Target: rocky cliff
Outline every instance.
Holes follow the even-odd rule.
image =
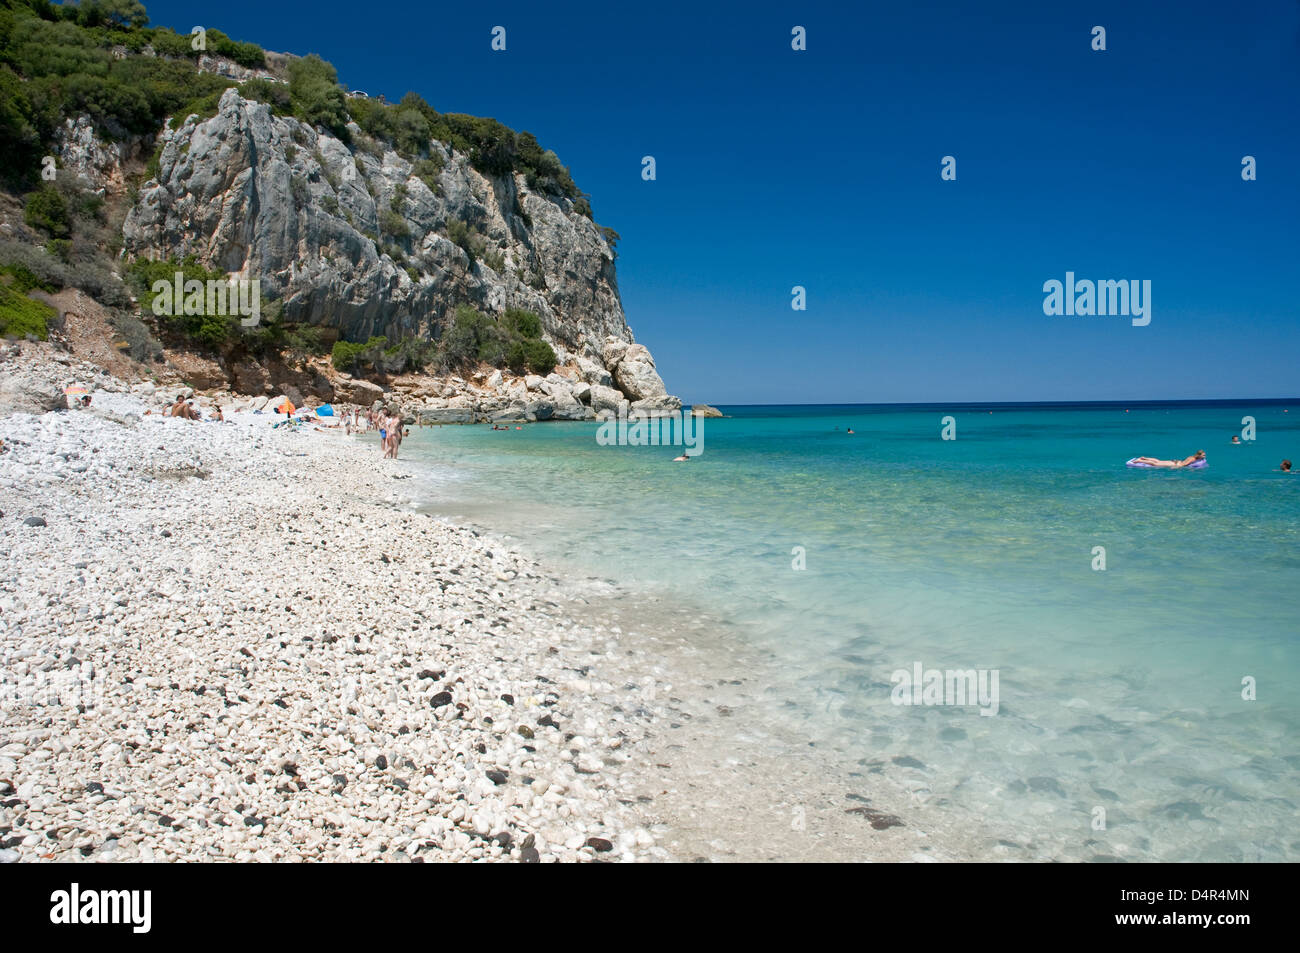
[[[647,349],[634,343],[620,303],[613,252],[603,232],[565,196],[530,190],[523,175],[489,177],[472,167],[467,157],[434,140],[430,144],[430,159],[419,166],[351,127],[353,145],[293,118],[275,115],[268,105],[248,100],[232,87],[222,95],[216,116],[201,121],[193,116],[162,130],[157,175],[143,184],[123,226],[125,255],[157,259],[195,256],[204,266],[240,277],[261,279],[263,295],[282,302],[282,320],[332,328],[351,341],[372,337],[438,339],[450,324],[457,306],[468,303],[492,317],[511,307],[535,312],[559,359],[561,376],[575,384],[560,400],[567,407],[571,395],[582,405],[564,416],[590,416],[625,399],[640,409],[676,409]]]

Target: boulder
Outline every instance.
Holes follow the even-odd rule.
[[[553,418],[565,420],[583,420],[588,416],[588,408],[577,399],[569,389],[553,385],[551,400],[553,407]]]
[[[543,378],[537,375],[530,374],[525,377],[524,381],[526,389],[530,391],[535,391],[539,390],[543,382]]]
[[[611,337],[606,340],[602,353],[602,358],[606,367],[612,370],[622,361],[629,346],[626,341]]]
[[[295,385],[286,382],[279,385],[280,392],[292,402],[296,408],[303,406],[305,402],[303,394]]]
[[[252,395],[267,394],[271,388],[271,380],[269,372],[256,360],[248,360],[235,362],[229,365],[228,370],[232,388],[236,392]]]
[[[39,373],[21,373],[11,374],[7,368],[0,378],[0,415],[19,413],[41,414],[50,411],[67,410],[68,401],[57,381],[50,377]]]
[[[534,400],[528,402],[525,406],[525,416],[530,420],[546,420],[551,419],[554,415],[555,408],[552,400]]]
[[[309,386],[310,393],[321,400],[327,402],[332,402],[335,398],[335,388],[327,376],[319,370],[313,369]]]
[[[375,401],[382,400],[384,393],[383,388],[368,381],[349,377],[338,380],[334,385],[335,401],[363,406],[371,406]]]
[[[627,403],[621,392],[611,387],[595,384],[590,386],[590,406],[598,414],[602,411],[608,411],[617,412],[621,406]]]
[[[714,407],[704,404],[699,404],[691,406],[691,414],[698,417],[719,418],[724,416],[721,411]]]
[[[622,358],[614,367],[613,373],[616,384],[628,398],[634,401],[663,396],[667,393],[663,380],[657,372],[650,352],[644,346],[634,344],[627,347]]]
[[[590,401],[592,386],[588,383],[583,381],[576,384],[573,388],[572,392],[574,397],[581,402],[586,403]]]
[[[588,384],[597,384],[608,387],[613,386],[613,380],[608,370],[590,359],[583,357],[578,357],[576,361],[581,379]]]
[[[649,416],[661,416],[675,414],[680,410],[681,404],[678,398],[668,395],[660,395],[631,402],[629,410],[633,413],[640,413]]]

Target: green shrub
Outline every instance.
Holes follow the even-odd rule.
[[[505,267],[505,256],[498,250],[485,250],[482,256],[484,263],[494,271],[498,273],[504,273]]]
[[[246,99],[268,105],[273,115],[289,116],[293,110],[289,88],[285,84],[255,77],[239,85],[240,94]]]
[[[537,339],[541,337],[542,329],[540,317],[536,313],[521,309],[512,308],[505,311],[502,318],[502,324],[509,332],[523,338]]]
[[[319,329],[309,325],[298,325],[286,332],[284,338],[284,346],[287,351],[296,356],[310,357],[323,353],[324,349]]]
[[[526,342],[521,339],[517,339],[509,343],[505,353],[504,361],[506,365],[517,374],[522,374],[527,370],[528,358]]]
[[[534,373],[545,376],[553,371],[557,363],[557,357],[552,348],[548,343],[540,339],[528,339],[524,342],[526,365]]]
[[[61,285],[41,278],[23,264],[9,264],[0,266],[0,275],[8,278],[7,284],[14,290],[24,295],[29,291],[35,288],[51,293],[57,291]]]
[[[382,355],[387,345],[387,336],[375,336],[364,343],[339,340],[334,344],[331,354],[331,362],[336,369],[344,372],[357,373],[362,365],[371,364]]]
[[[112,311],[109,315],[109,322],[122,337],[126,353],[133,359],[141,363],[160,360],[163,355],[163,346],[138,317],[126,311]]]
[[[390,208],[381,210],[378,216],[380,230],[384,235],[399,240],[409,238],[411,233],[406,221],[402,216]]]
[[[411,174],[422,181],[434,195],[441,195],[441,187],[438,178],[445,166],[445,161],[440,153],[434,152],[429,157],[418,160],[413,164]]]
[[[552,347],[540,338],[541,328],[540,318],[534,313],[519,309],[508,309],[498,323],[468,305],[457,307],[451,326],[444,333],[440,342],[440,361],[445,370],[467,369],[477,363],[484,363],[497,367],[508,367],[520,374],[530,369],[533,373],[548,374],[554,369],[557,360]]]
[[[29,194],[26,200],[24,210],[24,220],[31,227],[39,229],[56,238],[66,237],[70,233],[69,214],[66,202],[61,192],[52,186],[48,185]]]
[[[293,60],[289,64],[289,92],[295,115],[311,125],[323,127],[345,142],[349,139],[347,124],[349,117],[346,101],[342,90],[337,81],[337,74],[333,66],[314,53],[302,58]]]
[[[220,56],[225,57],[247,68],[253,69],[266,67],[265,52],[256,44],[234,41],[217,29],[207,29],[206,34],[208,52]]]
[[[146,309],[151,311],[155,297],[152,286],[158,281],[174,284],[176,272],[181,272],[183,282],[216,280],[225,281],[226,275],[218,271],[210,271],[199,264],[192,255],[181,260],[171,259],[158,260],[138,259],[126,268],[128,280]],[[239,318],[232,314],[199,314],[195,315],[180,313],[182,302],[173,302],[173,314],[156,315],[169,326],[199,345],[215,349],[236,339],[240,330]]]
[[[44,341],[48,339],[48,321],[56,316],[55,309],[44,303],[27,297],[8,284],[0,283],[0,336],[14,338],[24,338],[30,335]]]
[[[447,235],[450,240],[461,248],[466,254],[472,267],[486,249],[486,241],[477,228],[461,220],[452,218],[447,220]]]

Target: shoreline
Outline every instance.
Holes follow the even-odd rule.
[[[0,820],[5,860],[668,860],[637,813],[629,765],[647,719],[609,710],[585,678],[592,661],[618,647],[558,614],[542,569],[495,541],[405,508],[402,463],[382,469],[377,451],[332,433],[272,431],[269,416],[215,424],[141,415],[148,403],[101,374],[92,409],[0,419],[0,507],[8,570],[0,594],[4,662],[0,718]]]
[[[584,585],[562,566],[524,554],[528,546],[437,514],[437,498],[413,499],[419,462],[381,460],[376,436],[272,428],[273,415],[236,414],[225,424],[158,417],[161,394],[145,397],[101,373],[91,409],[0,418],[0,510],[9,570],[0,589],[0,860],[431,860],[566,861],[956,860],[981,854],[906,785],[815,743],[783,720],[764,658],[727,623],[664,592],[635,592],[620,582]],[[63,376],[88,370],[59,362]]]

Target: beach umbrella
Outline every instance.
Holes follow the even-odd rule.
[[[275,412],[291,414],[295,412],[295,406],[286,396],[275,408]]]
[[[84,395],[88,393],[87,388],[81,385],[71,385],[64,388],[63,393],[66,395]]]
[[[334,410],[331,404],[324,404],[317,407],[315,412],[319,416],[334,416]]]

